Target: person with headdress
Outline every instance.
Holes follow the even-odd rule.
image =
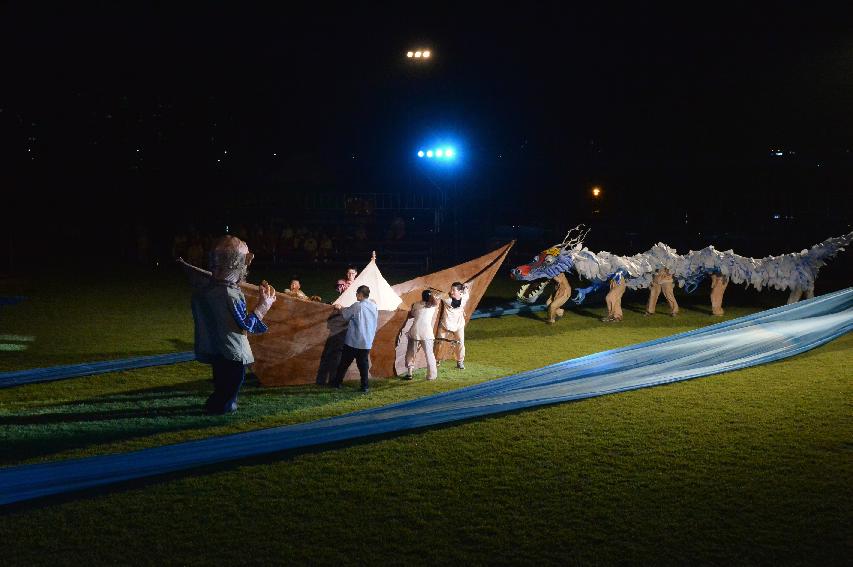
[[[212,274],[193,294],[192,305],[195,333],[195,354],[198,361],[212,365],[214,392],[205,403],[205,412],[212,414],[234,413],[237,409],[237,396],[244,380],[247,366],[255,361],[246,334],[266,332],[267,327],[263,322],[264,317],[276,299],[276,290],[264,280],[259,287],[259,299],[253,310],[248,312],[245,296],[240,289],[240,283],[244,282],[248,268],[253,258],[245,242],[233,236],[224,236],[214,245],[210,259]]]

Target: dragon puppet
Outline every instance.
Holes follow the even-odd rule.
[[[562,242],[547,249],[535,256],[531,262],[511,269],[511,278],[524,283],[518,293],[518,300],[533,304],[541,295],[549,283],[554,283],[554,289],[548,301],[548,322],[553,323],[565,313],[562,307],[570,298],[575,304],[581,304],[587,295],[604,288],[639,289],[649,288],[658,270],[667,270],[678,284],[690,294],[706,277],[712,280],[712,313],[721,315],[723,294],[728,283],[751,285],[757,290],[768,288],[790,291],[789,303],[799,300],[801,296],[812,297],[814,292],[814,282],[821,267],[853,241],[853,232],[837,237],[833,237],[802,251],[757,259],[741,256],[731,250],[719,251],[711,246],[682,255],[664,243],[658,243],[645,252],[629,256],[620,256],[604,251],[595,253],[582,245],[590,229],[580,225],[570,230]],[[571,287],[565,275],[573,269],[580,278],[591,281],[591,286],[576,291],[575,297],[571,297]],[[614,294],[614,301],[621,301],[621,294]],[[537,286],[531,289],[535,281]]]

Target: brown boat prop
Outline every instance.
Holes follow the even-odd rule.
[[[270,328],[265,334],[248,335],[255,359],[253,370],[264,387],[314,383],[327,385],[334,376],[342,350],[347,324],[332,305],[293,297],[279,292],[276,301],[263,320]],[[465,317],[468,321],[515,241],[512,241],[489,253],[456,266],[391,286],[383,278],[376,264],[375,255],[349,288],[334,303],[346,306],[355,301],[355,289],[363,284],[371,288],[370,300],[375,300],[380,310],[377,332],[370,355],[370,376],[376,378],[403,375],[407,369],[404,361],[407,343],[404,335],[411,323],[407,316],[411,305],[420,300],[422,291],[428,289],[447,292],[454,281],[468,283],[470,295],[465,307]],[[437,348],[438,360],[452,357],[455,341],[440,341]],[[259,294],[256,284],[242,283],[241,288],[250,306]],[[210,273],[179,260],[181,264],[197,277],[209,277]],[[420,351],[415,358],[415,367],[425,367],[425,355]],[[357,368],[353,364],[344,379],[358,379]],[[432,324],[437,326],[440,313]]]

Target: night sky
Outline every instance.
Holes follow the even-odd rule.
[[[318,4],[312,9],[215,2],[152,6],[126,3],[4,3],[0,17],[4,86],[0,91],[0,132],[6,212],[54,204],[44,223],[60,227],[71,215],[83,222],[131,213],[117,205],[132,199],[134,216],[156,215],[166,203],[175,216],[224,200],[244,200],[260,207],[283,207],[291,196],[312,192],[396,192],[429,190],[414,152],[425,142],[440,137],[455,140],[460,156],[458,169],[432,172],[436,182],[460,192],[469,212],[488,206],[494,222],[573,226],[594,183],[606,188],[609,218],[644,217],[665,225],[689,214],[709,224],[737,227],[781,215],[798,219],[790,227],[807,239],[819,229],[840,231],[851,221],[853,168],[853,32],[848,14],[789,3],[743,6],[685,5],[679,10],[653,9],[634,3],[604,9],[561,2],[499,8],[493,3],[461,6],[435,3],[375,8]],[[420,45],[431,47],[433,57],[428,65],[414,65],[404,52]]]

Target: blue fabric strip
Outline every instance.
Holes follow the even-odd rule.
[[[133,358],[42,368],[31,369],[0,373],[0,389],[34,383],[52,381],[105,373],[129,370],[152,366],[175,364],[196,360],[193,351]],[[546,305],[530,305],[519,302],[514,302],[506,305],[485,310],[476,310],[471,318],[497,317],[522,313],[530,313],[547,309]],[[262,323],[258,322],[257,328],[250,332],[255,332],[266,329],[261,327]],[[252,313],[248,318],[254,317]]]
[[[189,362],[195,359],[194,351],[131,358],[63,366],[50,367],[0,373],[0,388],[4,388],[33,383],[51,381],[90,375],[136,369],[145,367]]]
[[[548,306],[544,304],[534,305],[516,301],[502,305],[486,309],[477,309],[471,314],[471,319],[488,318],[494,318],[511,315],[526,314],[546,310]]]
[[[665,338],[573,359],[546,367],[441,394],[321,420],[153,448],[140,451],[0,469],[0,505],[260,455],[431,426],[476,417],[660,385],[781,360],[812,349],[853,330],[853,287],[842,291]]]

